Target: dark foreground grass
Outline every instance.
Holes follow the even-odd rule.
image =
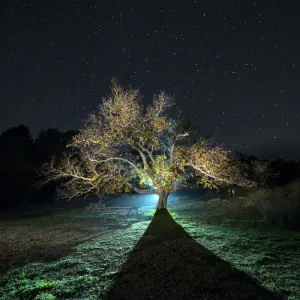
[[[108,228],[103,226],[100,222],[99,218],[99,214],[85,214],[81,210],[77,211],[60,212],[52,214],[47,214],[42,211],[40,215],[36,211],[34,217],[30,214],[20,215],[18,219],[15,215],[0,221],[0,274],[2,274],[12,267],[22,265],[32,261],[50,261],[68,254],[75,245],[79,244],[101,235],[108,231]]]
[[[187,295],[199,295],[198,299],[245,299],[258,299],[259,294],[264,299],[275,299],[277,293],[283,293],[287,299],[300,300],[299,274],[300,256],[299,248],[300,238],[298,233],[286,231],[270,230],[254,226],[258,222],[236,222],[232,224],[230,220],[218,216],[218,208],[205,205],[190,210],[188,204],[170,206],[171,216],[184,228],[186,232],[171,219],[156,218],[156,222],[149,227],[150,221],[139,222],[123,229],[116,229],[105,235],[92,239],[73,248],[73,252],[52,262],[34,261],[22,267],[12,269],[0,279],[0,299],[104,299],[106,294],[109,299],[149,299],[170,299],[167,295],[173,295],[173,299],[184,299],[183,292]],[[144,215],[153,215],[155,209],[143,207]],[[99,218],[95,213],[81,217],[95,219]],[[67,213],[60,219],[70,220]],[[177,291],[181,289],[181,294],[174,291],[174,286]],[[136,291],[133,298],[131,290]],[[258,282],[265,288],[259,287]],[[222,297],[217,298],[218,292]],[[241,273],[237,269],[246,272]],[[272,295],[268,290],[273,291]]]

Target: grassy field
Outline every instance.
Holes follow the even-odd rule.
[[[12,267],[20,265],[32,261],[45,261],[52,260],[69,253],[75,245],[80,244],[105,233],[109,230],[100,224],[99,217],[91,214],[86,214],[79,211],[70,211],[51,214],[45,214],[45,216],[37,216],[31,217],[31,214],[21,217],[21,216],[10,218],[6,217],[5,220],[0,222],[0,251],[1,255],[0,274],[2,274]]]
[[[0,222],[1,236],[0,248],[1,258],[0,299],[104,299],[105,295],[110,299],[117,299],[117,291],[122,291],[123,299],[142,299],[143,292],[133,298],[128,287],[144,292],[144,297],[151,294],[154,300],[157,292],[161,293],[159,299],[172,299],[169,283],[172,277],[172,285],[175,281],[187,295],[201,290],[201,294],[196,299],[257,299],[250,292],[256,291],[262,295],[260,299],[275,299],[276,295],[260,289],[255,283],[260,283],[266,290],[279,293],[287,299],[300,299],[300,234],[296,232],[271,229],[266,228],[259,220],[234,220],[224,214],[222,205],[217,204],[178,202],[169,206],[170,214],[182,228],[171,221],[156,222],[156,226],[146,220],[122,226],[104,226],[99,223],[99,215],[95,213],[83,213],[78,211],[58,213],[31,219],[8,220]],[[155,207],[142,207],[143,214],[147,217],[154,215]],[[185,297],[174,292],[173,299],[195,299]],[[168,295],[159,290],[169,286]],[[153,264],[157,258],[160,268]],[[221,295],[225,291],[221,298],[217,298],[217,294]],[[243,278],[243,286],[239,283]],[[173,277],[179,274],[181,278]],[[140,261],[135,261],[140,256]]]

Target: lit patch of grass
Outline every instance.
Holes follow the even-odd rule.
[[[12,293],[11,292],[12,297],[16,297],[26,299],[35,299],[35,298],[38,294],[43,293],[46,291],[50,292],[54,290],[57,284],[53,281],[39,280],[34,281],[27,279],[23,278],[19,282],[20,287]]]
[[[55,296],[50,293],[46,292],[41,292],[43,293],[39,293],[35,298],[35,300],[55,300],[56,298]]]

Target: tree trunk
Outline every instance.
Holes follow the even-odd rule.
[[[161,209],[167,209],[167,199],[169,194],[166,192],[162,191],[158,193],[159,199],[157,208],[158,210]]]

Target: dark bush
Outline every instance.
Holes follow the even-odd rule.
[[[288,229],[299,229],[300,227],[300,179],[298,179],[283,187],[269,188],[263,188],[256,191],[248,194],[246,198],[242,201],[244,207],[255,207],[265,221],[271,226]]]

